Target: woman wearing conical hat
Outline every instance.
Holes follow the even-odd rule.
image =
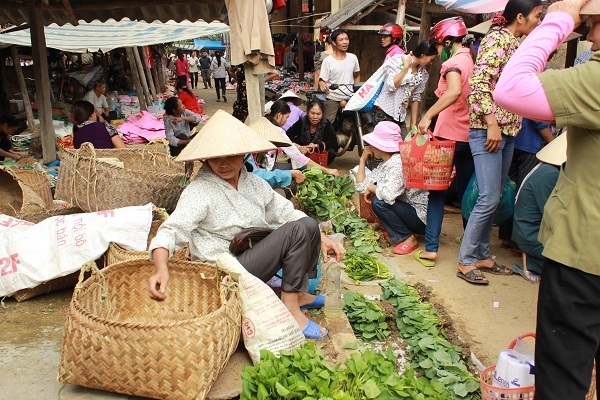
[[[308,294],[308,279],[316,276],[319,251],[327,257],[333,257],[338,261],[343,260],[344,249],[320,232],[316,221],[293,207],[292,203],[273,191],[265,181],[244,169],[244,155],[272,150],[276,146],[259,136],[251,129],[224,111],[219,110],[205,125],[196,137],[182,151],[176,161],[204,160],[203,164],[196,177],[183,192],[173,213],[161,226],[148,248],[157,271],[149,280],[149,293],[153,299],[162,300],[166,297],[169,276],[167,262],[176,246],[181,246],[189,242],[192,259],[196,261],[214,263],[223,253],[228,251],[230,242],[241,230],[252,226],[276,229],[264,239],[236,257],[246,270],[266,282],[274,276],[279,269],[283,268],[283,278],[281,299],[302,330],[306,338],[321,339],[329,332],[305,316],[302,309],[323,307],[325,298]]]

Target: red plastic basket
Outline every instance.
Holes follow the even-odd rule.
[[[495,365],[483,369],[480,375],[480,379],[482,400],[503,400],[507,399],[530,400],[534,400],[535,390],[535,385],[519,388],[503,388],[492,385],[495,369]],[[591,400],[595,399],[596,387],[596,366],[594,366],[590,388],[585,400]],[[515,346],[518,340],[528,337],[536,338],[535,333],[530,332],[513,339],[507,348],[514,349]]]
[[[410,188],[432,190],[445,190],[449,188],[451,181],[452,165],[456,143],[455,141],[447,140],[438,140],[433,134],[429,133],[430,140],[425,140],[424,144],[419,144],[416,140],[420,137],[423,139],[422,135],[416,134],[411,140],[399,142],[399,148],[402,161],[402,165],[403,175],[406,187]]]

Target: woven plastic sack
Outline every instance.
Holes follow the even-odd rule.
[[[513,217],[515,204],[516,190],[516,185],[507,177],[504,184],[499,205],[494,214],[493,224],[499,224]],[[463,196],[461,208],[463,217],[468,220],[469,217],[477,201],[479,194],[476,176],[474,172],[472,177]]]
[[[260,361],[260,350],[268,350],[277,355],[281,350],[292,350],[299,347],[305,342],[305,338],[299,326],[289,311],[272,290],[263,282],[245,270],[243,266],[229,253],[224,253],[217,261],[217,266],[229,274],[237,281],[242,310],[242,331],[245,346],[254,364]]]

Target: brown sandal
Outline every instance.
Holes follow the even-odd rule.
[[[457,271],[457,277],[458,277],[470,283],[478,285],[487,285],[490,283],[489,282],[481,272],[480,270],[476,268],[466,273],[462,273],[461,270]]]
[[[513,275],[514,271],[505,266],[497,263],[495,261],[493,267],[477,267],[480,271],[496,275],[503,275],[508,276]]]

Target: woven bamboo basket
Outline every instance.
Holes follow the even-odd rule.
[[[102,390],[155,399],[204,399],[238,345],[241,327],[241,306],[230,277],[211,265],[182,261],[170,261],[169,266],[169,285],[166,299],[160,302],[150,299],[147,287],[149,279],[154,270],[150,261],[134,260],[109,266],[101,271],[95,270],[90,278],[78,284],[75,289],[64,329],[58,378],[60,382],[74,384]]]
[[[45,211],[47,209],[52,207],[53,203],[49,182],[44,173],[34,170],[29,170],[14,168],[0,167],[0,214],[4,214],[23,219],[23,215],[31,214]]]
[[[55,197],[75,205],[88,212],[131,206],[138,206],[152,202],[155,206],[165,208],[169,213],[173,211],[184,187],[181,183],[185,181],[185,166],[181,163],[176,163],[170,155],[156,149],[155,145],[149,145],[142,149],[94,149],[90,143],[84,143],[79,150],[63,149]],[[113,162],[114,158],[123,163],[122,167]]]
[[[107,251],[105,261],[107,266],[121,262],[138,259],[148,259],[148,252],[144,251],[140,252],[136,251],[131,251],[124,248],[117,243],[111,242]],[[177,260],[190,260],[189,246],[187,246],[182,249],[174,251],[172,259]],[[164,221],[164,219],[158,219],[153,221],[150,230],[148,240],[148,248],[153,238],[155,237],[159,227]]]

